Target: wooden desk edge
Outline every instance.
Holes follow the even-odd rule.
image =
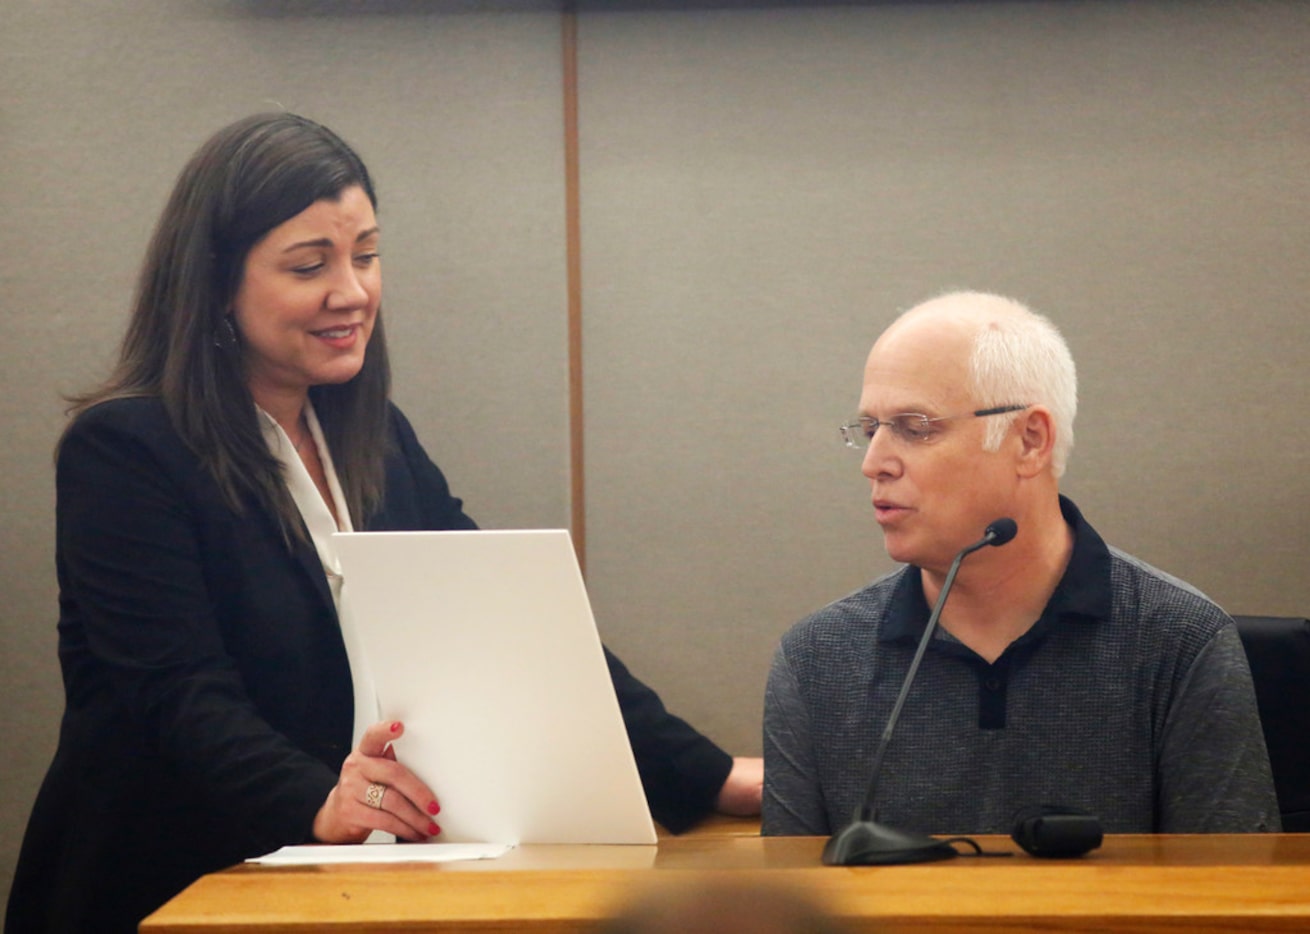
[[[641,889],[728,880],[775,888],[794,887],[816,898],[851,930],[904,931],[1024,930],[1069,931],[1111,927],[1131,931],[1310,930],[1310,835],[1250,835],[1181,837],[1113,836],[1091,858],[1069,861],[1036,860],[1019,853],[1015,859],[965,859],[912,866],[839,868],[819,864],[823,838],[758,838],[730,824],[660,841],[649,866],[632,864],[633,852],[622,853],[627,865],[605,866],[602,848],[593,851],[599,862],[588,867],[550,866],[550,847],[522,848],[526,869],[457,864],[346,865],[293,869],[241,866],[203,878],[145,921],[142,934],[232,934],[245,931],[594,930]],[[1015,848],[1006,837],[978,837],[987,849]]]

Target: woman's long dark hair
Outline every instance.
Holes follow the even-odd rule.
[[[160,397],[176,430],[209,470],[232,509],[242,513],[251,497],[275,515],[288,542],[305,536],[298,511],[286,487],[281,468],[264,441],[247,381],[243,351],[230,314],[248,253],[269,231],[322,199],[338,199],[346,188],[360,185],[376,209],[376,195],[366,167],[352,149],[328,128],[291,113],[250,116],[220,130],[199,149],[182,171],[158,223],[143,263],[131,318],[114,372],[99,389],[69,399],[72,416],[111,398]],[[383,493],[390,373],[380,312],[359,373],[345,384],[311,387],[310,395],[325,434],[352,518],[361,525],[379,504]]]

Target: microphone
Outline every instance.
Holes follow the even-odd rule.
[[[959,854],[948,841],[892,828],[876,822],[873,804],[878,777],[885,752],[925,651],[931,639],[961,563],[969,555],[987,546],[1001,546],[1012,540],[1017,533],[1017,523],[1012,518],[1000,518],[990,524],[981,539],[960,551],[954,559],[920,641],[875,752],[867,791],[850,824],[829,839],[822,854],[822,862],[827,865],[885,865],[933,861],[955,857]]]

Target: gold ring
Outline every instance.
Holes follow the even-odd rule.
[[[376,809],[382,809],[383,797],[387,789],[385,785],[372,783],[367,786],[365,797],[365,803],[370,807]]]

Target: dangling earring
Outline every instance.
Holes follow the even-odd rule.
[[[239,343],[231,314],[225,314],[220,325],[216,330],[214,338],[214,345],[223,350],[235,349]]]

